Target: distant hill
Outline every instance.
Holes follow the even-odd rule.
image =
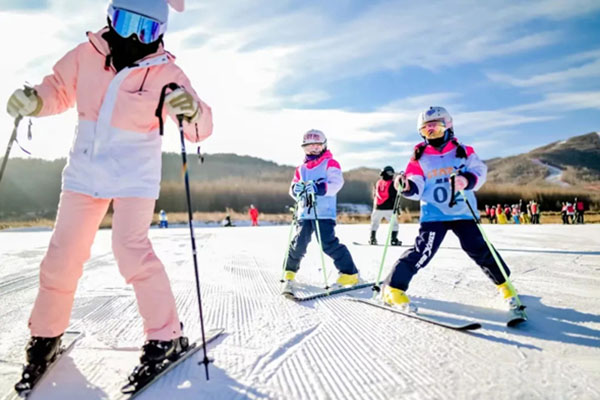
[[[596,132],[583,135],[572,137],[567,140],[554,142],[519,155],[505,158],[496,158],[486,161],[489,169],[488,174],[488,181],[494,183],[535,184],[545,186],[559,185],[563,186],[568,185],[575,187],[594,189],[600,187],[600,135]]]

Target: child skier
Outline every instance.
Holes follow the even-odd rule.
[[[174,57],[164,49],[162,40],[167,24],[169,6],[166,0],[112,0],[108,6],[108,26],[95,33],[87,32],[88,41],[77,46],[56,63],[51,73],[33,91],[17,89],[9,99],[7,110],[11,116],[47,116],[61,113],[76,105],[79,117],[77,132],[62,178],[62,190],[53,233],[49,247],[40,265],[40,287],[29,321],[31,337],[26,349],[27,366],[22,376],[43,368],[58,352],[63,332],[68,328],[75,291],[96,232],[112,200],[114,212],[112,222],[112,247],[120,271],[127,283],[133,284],[147,340],[142,349],[141,363],[159,363],[176,355],[186,341],[182,335],[174,298],[164,266],[154,252],[148,237],[161,177],[161,137],[155,112],[163,86],[173,82],[180,86],[165,97],[163,116],[167,113],[175,120],[177,115],[184,115],[183,125],[186,138],[195,143],[212,134],[212,118],[210,108],[200,100],[183,71],[174,63]],[[169,0],[178,11],[183,11],[183,0]],[[20,382],[16,390],[28,390],[27,383]]]
[[[394,213],[394,209],[397,191],[393,184],[393,180],[395,172],[392,166],[385,166],[380,172],[380,178],[376,183],[374,191],[373,210],[371,217],[371,234],[369,244],[373,245],[377,245],[376,234],[382,218],[385,218],[392,226],[392,234],[390,242],[391,246],[400,246],[402,243],[398,239],[398,224],[397,217]]]
[[[335,235],[336,215],[336,194],[342,187],[344,182],[341,167],[327,148],[327,141],[325,135],[320,130],[310,130],[303,135],[302,147],[305,153],[304,163],[296,168],[290,189],[290,195],[299,202],[297,211],[298,225],[298,230],[289,248],[287,262],[285,266],[284,282],[282,293],[293,293],[295,275],[299,268],[301,260],[305,254],[312,235],[316,230],[316,218],[318,218],[322,248],[324,252],[332,258],[339,273],[336,283],[341,286],[353,286],[359,282],[359,274],[350,253],[345,245],[341,244]],[[314,194],[316,204],[311,204],[311,199]]]
[[[476,200],[474,192],[482,186],[486,179],[487,167],[477,156],[472,147],[460,144],[454,136],[452,119],[449,113],[442,107],[432,107],[419,114],[417,128],[424,141],[416,146],[414,153],[406,169],[406,173],[397,177],[396,182],[403,196],[410,199],[421,199],[421,211],[419,235],[416,239],[414,247],[403,254],[386,280],[382,295],[382,299],[385,303],[407,309],[414,309],[405,293],[413,276],[422,268],[426,266],[437,251],[448,230],[452,230],[457,235],[464,250],[482,269],[496,285],[511,308],[516,308],[518,304],[515,294],[505,280],[471,214],[465,200],[458,193],[455,205],[451,206],[449,201],[452,197],[450,179],[451,175],[455,174],[455,192],[463,191],[473,210],[477,210]],[[510,272],[504,261],[500,258],[507,275]]]

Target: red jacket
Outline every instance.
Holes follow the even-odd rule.
[[[257,208],[250,208],[249,210],[249,214],[252,219],[255,220],[258,218],[259,213]]]

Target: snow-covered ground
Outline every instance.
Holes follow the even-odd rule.
[[[514,283],[528,307],[530,321],[517,329],[504,327],[503,305],[493,285],[462,251],[451,233],[435,259],[413,279],[409,293],[421,309],[431,308],[482,322],[483,328],[473,333],[456,332],[344,299],[344,295],[297,304],[278,295],[281,264],[289,228],[284,226],[196,229],[206,327],[224,327],[227,333],[208,346],[211,363],[208,383],[198,353],[139,397],[143,399],[551,399],[600,399],[600,230],[598,225],[485,225],[488,235],[512,268]],[[110,229],[98,232],[91,259],[80,282],[72,317],[73,326],[86,332],[85,338],[54,369],[31,399],[121,399],[119,388],[136,362],[143,335],[133,293],[119,275],[110,248]],[[38,268],[51,232],[0,232],[0,398],[9,393],[19,375],[28,333],[26,323],[36,293]],[[199,327],[189,236],[186,228],[150,231],[155,249],[166,265],[176,294],[179,310],[189,336],[198,337]],[[355,246],[352,241],[366,241],[370,229],[364,224],[337,227],[340,238],[347,244],[365,279],[376,278],[383,247]],[[322,285],[318,248],[312,243],[297,280]],[[401,225],[401,239],[410,245],[417,231],[418,225]],[[405,247],[389,249],[385,271],[403,251]],[[329,282],[334,280],[334,269],[328,259]],[[379,233],[382,240],[388,226],[384,225]],[[369,298],[367,290],[353,294]]]

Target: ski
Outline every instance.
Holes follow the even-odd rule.
[[[515,327],[520,324],[526,321],[527,321],[527,315],[525,311],[525,307],[526,306],[522,305],[515,309],[511,309],[509,312],[509,318],[505,324],[509,327]]]
[[[367,243],[363,243],[354,241],[353,244],[354,245],[361,246],[365,246],[382,247],[386,245],[384,244],[379,244],[379,243],[374,245]],[[403,246],[401,240],[399,245],[388,245],[389,248],[400,247],[410,247],[412,246],[405,245]]]
[[[481,328],[481,324],[477,322],[471,321],[460,323],[449,323],[436,318],[437,317],[423,315],[418,313],[406,312],[370,299],[357,298],[353,297],[347,297],[349,300],[366,304],[382,309],[390,311],[408,317],[416,319],[433,324],[447,328],[460,331],[469,331]]]
[[[84,336],[82,332],[78,331],[66,331],[61,338],[61,348],[52,361],[43,368],[27,371],[27,366],[24,366],[24,371],[21,379],[15,386],[16,395],[13,398],[26,398],[30,396],[39,383],[57,363],[60,359],[72,349],[78,340]]]
[[[326,297],[364,288],[371,287],[374,285],[374,282],[370,282],[366,283],[360,283],[356,285],[348,287],[339,287],[327,290],[322,288],[319,292],[303,295],[298,296],[292,292],[287,292],[281,293],[287,298],[299,302],[317,299],[317,298]]]
[[[190,344],[188,349],[180,355],[178,359],[170,363],[159,372],[148,380],[139,386],[140,387],[133,385],[134,389],[133,391],[125,390],[131,388],[133,382],[131,380],[121,389],[122,393],[130,395],[129,400],[134,399],[159,379],[183,362],[189,358],[198,351],[202,349],[202,338],[200,337]],[[210,343],[217,338],[224,332],[224,328],[216,328],[209,330],[206,334],[206,343]]]

